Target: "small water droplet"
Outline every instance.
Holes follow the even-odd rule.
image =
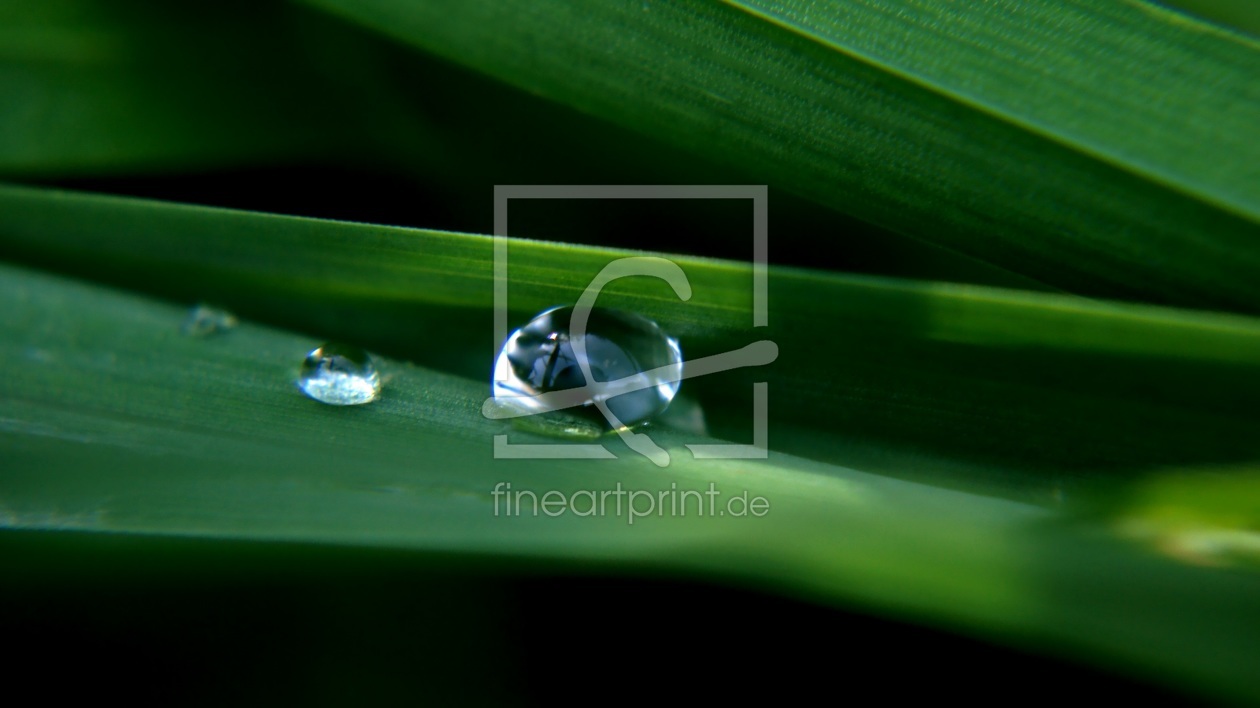
[[[585,349],[585,361],[579,361],[570,329],[575,308],[566,306],[546,310],[508,337],[497,356],[492,383],[492,394],[497,404],[522,416],[513,420],[534,430],[564,437],[589,437],[615,429],[595,403],[601,400],[620,424],[627,429],[647,422],[667,409],[680,387],[682,357],[678,342],[663,331],[655,322],[634,313],[601,308],[592,308],[579,349]],[[571,390],[573,396],[543,400],[538,395]],[[617,381],[618,387],[598,386]],[[672,367],[672,373],[658,371],[664,367]]]
[[[185,335],[197,337],[206,337],[218,333],[225,332],[237,326],[238,320],[235,315],[223,309],[201,303],[191,308],[181,328]]]
[[[328,343],[310,352],[302,364],[298,382],[299,387],[305,394],[318,401],[332,405],[357,405],[372,402],[378,397],[381,389],[380,377],[369,355],[360,348],[344,344]]]

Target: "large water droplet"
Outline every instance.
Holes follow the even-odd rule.
[[[517,418],[533,428],[542,425],[556,433],[572,437],[587,436],[591,430],[606,432],[614,426],[594,403],[600,399],[623,427],[632,427],[646,422],[665,411],[679,389],[683,359],[677,341],[663,332],[655,322],[636,314],[601,308],[591,309],[582,341],[576,340],[570,328],[575,308],[566,306],[547,310],[510,335],[501,348],[495,364],[491,392],[499,406],[519,416],[528,414],[537,419]],[[568,391],[572,394],[539,398],[545,394]],[[585,360],[577,358],[584,348]],[[599,385],[618,382],[614,387]]]
[[[318,401],[332,405],[356,405],[368,403],[376,399],[381,389],[380,378],[370,356],[360,348],[343,344],[329,343],[311,351],[302,364],[298,382],[299,387],[305,394]]]

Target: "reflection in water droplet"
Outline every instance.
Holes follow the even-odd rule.
[[[675,397],[668,410],[658,418],[656,422],[677,431],[685,432],[697,436],[706,437],[710,435],[703,407],[696,399],[681,394]]]
[[[181,330],[185,335],[197,337],[204,337],[227,331],[237,326],[238,320],[233,314],[223,309],[200,303],[191,309],[183,323]]]
[[[309,353],[302,365],[298,382],[302,391],[315,400],[332,405],[357,405],[371,402],[377,398],[381,389],[380,377],[369,355],[360,348],[342,344],[325,344]]]
[[[593,383],[605,383],[640,376],[640,380],[631,379],[632,390],[606,398],[607,409],[626,427],[638,426],[667,410],[681,383],[648,371],[672,365],[681,366],[682,357],[677,341],[665,334],[655,322],[633,313],[599,308],[591,309],[583,342],[591,380],[589,383],[574,349],[570,326],[574,308],[565,306],[547,310],[510,335],[499,352],[493,373],[492,394],[500,406],[523,413],[538,414],[513,419],[520,425],[541,432],[567,437],[591,437],[611,430],[611,424],[594,404],[595,391],[580,392],[576,406],[558,411],[533,397],[550,392],[578,389]]]

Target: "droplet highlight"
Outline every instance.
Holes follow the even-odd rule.
[[[380,377],[370,356],[362,349],[354,346],[336,343],[328,343],[311,351],[304,360],[299,375],[298,386],[308,396],[323,403],[340,406],[365,404],[376,400],[381,390]]]
[[[572,329],[575,308],[566,305],[544,311],[506,338],[495,361],[491,390],[496,406],[511,413],[518,425],[564,437],[588,437],[617,429],[598,404],[602,404],[623,429],[643,425],[666,410],[679,390],[682,368],[682,355],[677,340],[665,333],[654,321],[634,313],[602,308],[591,308],[582,338]]]

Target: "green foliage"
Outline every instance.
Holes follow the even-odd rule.
[[[1260,97],[1254,77],[1260,69],[1257,43],[1141,2],[1031,0],[1017,4],[934,1],[911,5],[834,0],[810,13],[792,3],[618,2],[579,7],[565,0],[446,4],[374,0],[314,0],[317,4],[520,87],[728,164],[835,208],[1077,292],[1257,311],[1259,164],[1253,126],[1260,123]]]
[[[1258,610],[1260,408],[1260,145],[1260,47],[1251,37],[1139,0],[896,3],[879,0],[573,3],[566,0],[449,3],[370,0],[202,7],[63,1],[0,8],[0,176],[0,212],[0,364],[0,518],[6,545],[55,529],[81,549],[107,534],[333,546],[352,554],[399,550],[419,567],[504,562],[539,573],[586,564],[608,571],[709,579],[883,613],[1052,654],[1069,655],[1205,697],[1260,700]],[[493,459],[494,436],[538,441],[532,433],[481,416],[492,355],[493,242],[487,235],[317,219],[94,194],[55,186],[68,178],[176,175],[317,163],[396,174],[459,214],[490,212],[491,185],[518,182],[766,183],[790,228],[771,234],[771,257],[809,263],[820,239],[874,254],[875,271],[930,276],[921,280],[771,265],[768,328],[751,329],[751,267],[709,256],[703,219],[674,230],[694,296],[684,303],[653,279],[627,279],[606,289],[601,304],[640,312],[678,336],[689,359],[772,338],[781,352],[775,364],[686,382],[679,415],[648,430],[673,456],[664,470],[609,439],[618,461]],[[697,489],[767,498],[766,517],[505,515],[492,491],[500,481],[535,491]],[[608,245],[636,227],[613,224],[580,244],[512,238],[507,279],[514,323],[576,297],[609,259],[641,253]],[[370,405],[340,410],[303,398],[293,381],[303,354],[326,339],[345,339],[381,353],[385,395]],[[748,440],[752,383],[769,382],[771,451],[765,460],[695,461],[685,443]],[[179,331],[188,303],[225,304],[245,321],[234,330],[199,338]],[[509,90],[444,62],[483,73],[534,95]]]

